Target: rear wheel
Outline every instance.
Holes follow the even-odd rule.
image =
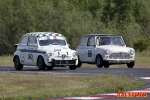
[[[70,70],[75,70],[77,67],[78,66],[69,66]]]
[[[22,70],[23,68],[23,66],[20,62],[20,60],[18,56],[15,56],[14,61],[14,65],[16,70]]]
[[[131,61],[130,63],[127,63],[128,68],[133,68],[135,63],[135,61]]]
[[[37,64],[39,70],[45,70],[46,65],[42,56],[39,56]]]
[[[98,68],[102,68],[103,66],[103,60],[101,56],[99,55],[97,55],[96,60],[96,64]]]

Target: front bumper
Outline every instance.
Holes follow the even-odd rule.
[[[106,59],[108,60],[105,59],[104,61],[109,63],[112,64],[122,64],[129,63],[135,60],[133,59]]]
[[[75,58],[74,60],[58,60],[52,59],[52,61],[48,63],[51,63],[52,66],[75,66],[76,62]]]

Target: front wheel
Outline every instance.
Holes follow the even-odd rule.
[[[23,68],[23,66],[20,62],[20,60],[18,56],[17,55],[14,59],[14,65],[16,70],[22,70]]]
[[[96,64],[98,68],[102,68],[103,66],[103,60],[101,56],[99,55],[97,55],[96,60]]]
[[[74,70],[78,67],[75,66],[69,66],[70,70]]]
[[[135,61],[131,61],[130,63],[127,63],[128,68],[133,68],[135,63]]]
[[[39,70],[45,70],[45,67],[46,65],[42,56],[39,56],[37,64]]]

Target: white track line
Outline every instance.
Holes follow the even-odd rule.
[[[138,78],[145,79],[150,79],[150,77],[140,77]]]

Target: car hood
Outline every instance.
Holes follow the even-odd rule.
[[[71,51],[71,49],[67,46],[54,45],[50,45],[48,46],[43,46],[39,47],[39,50],[44,51],[58,52],[62,52]]]
[[[128,52],[132,49],[134,48],[122,46],[114,45],[102,45],[104,46],[100,46],[97,48],[106,49],[104,50],[108,49],[112,51],[113,52],[120,52],[120,51],[124,52]]]

